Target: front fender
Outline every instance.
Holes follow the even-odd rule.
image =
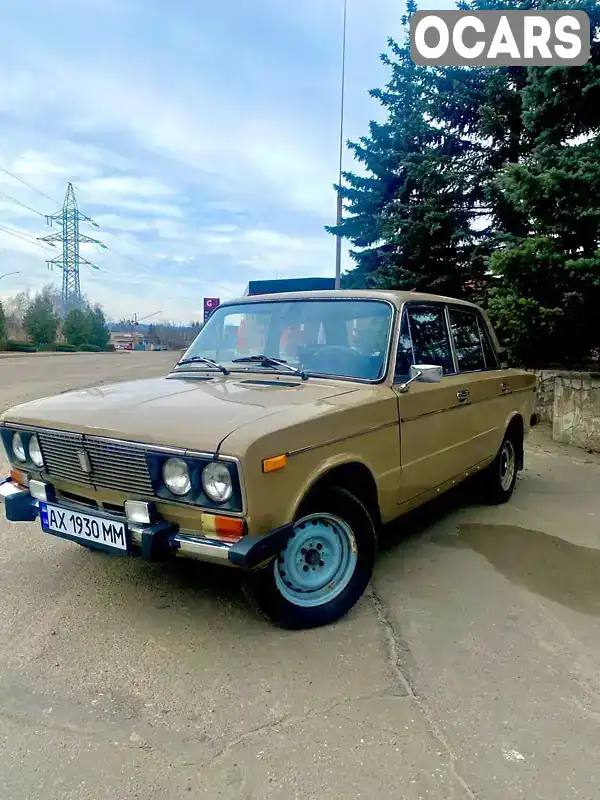
[[[301,505],[305,499],[319,482],[327,476],[333,470],[339,467],[358,464],[368,470],[377,484],[373,468],[370,464],[365,461],[364,457],[357,453],[339,453],[330,456],[318,464],[317,468],[312,470],[298,488],[289,507],[289,519],[292,521],[296,519]]]

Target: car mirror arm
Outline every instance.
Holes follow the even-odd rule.
[[[416,371],[410,378],[409,380],[404,382],[397,388],[400,393],[406,393],[408,390],[410,384],[414,381],[418,379],[423,373],[420,371]]]

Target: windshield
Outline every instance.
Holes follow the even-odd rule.
[[[290,372],[283,367],[258,361],[241,363],[236,360],[259,355],[282,361],[308,374],[352,378],[374,382],[384,377],[392,320],[392,308],[388,303],[376,300],[332,300],[267,301],[237,304],[218,308],[185,354],[184,359],[199,357],[212,360],[232,371]],[[177,369],[208,369],[205,363],[183,365]]]

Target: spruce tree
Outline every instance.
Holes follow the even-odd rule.
[[[517,363],[544,366],[585,366],[600,347],[600,324],[597,317],[600,304],[600,40],[600,5],[588,2],[575,6],[588,12],[592,26],[591,60],[581,67],[534,67],[527,70],[527,82],[522,92],[522,113],[524,136],[529,145],[528,151],[499,171],[494,183],[508,205],[525,218],[527,230],[494,252],[490,265],[502,281],[489,295],[490,312]]]
[[[371,92],[388,113],[385,124],[371,123],[369,134],[350,146],[367,174],[345,173],[345,218],[338,231],[352,242],[356,267],[343,277],[345,286],[417,289],[486,301],[502,338],[508,339],[515,360],[527,364],[581,365],[600,344],[600,326],[596,322],[599,294],[600,202],[600,4],[595,0],[555,4],[516,0],[463,0],[464,10],[553,8],[586,10],[591,20],[592,56],[584,67],[429,68],[412,64],[407,39],[402,46],[390,41],[390,54],[383,57],[392,75],[385,89]]]
[[[477,162],[479,147],[472,139],[477,103],[466,104],[456,85],[464,89],[473,77],[468,71],[448,71],[418,67],[411,61],[408,34],[402,46],[390,39],[389,52],[381,57],[392,73],[385,89],[370,92],[387,111],[386,123],[370,123],[369,135],[349,145],[357,160],[364,165],[367,175],[345,172],[345,186],[341,187],[346,213],[341,226],[327,229],[350,239],[355,248],[350,253],[358,266],[344,275],[345,287],[385,287],[421,290],[461,296],[483,277],[487,265],[481,255],[480,244],[485,233],[472,224],[484,214],[480,169]],[[410,2],[405,24],[417,6]]]

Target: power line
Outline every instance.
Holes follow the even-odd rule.
[[[39,243],[36,239],[33,234],[26,233],[20,230],[15,229],[11,227],[0,224],[0,229],[9,234],[15,236],[39,245]]]
[[[58,203],[58,201],[28,182],[1,166],[0,171],[8,175],[37,193],[53,202]],[[57,219],[59,215],[49,216],[5,193],[0,191],[0,197],[3,197],[39,215],[48,219]],[[10,229],[0,224],[0,230],[46,250],[44,246],[37,241],[28,238],[19,232]],[[148,269],[148,264],[144,264],[130,255],[114,250],[116,254],[145,269]],[[95,226],[100,227],[92,220],[81,215],[81,217]],[[213,284],[225,289],[227,288],[222,284]],[[47,237],[41,241],[49,241],[52,237]],[[81,259],[81,263],[90,264],[86,260]],[[82,237],[81,241],[86,241],[86,238]],[[87,239],[87,240],[94,243],[94,240]],[[99,269],[95,265],[91,265],[96,269]],[[55,258],[54,262],[58,264],[58,262]],[[344,28],[345,26],[345,17],[344,19]]]
[[[34,191],[50,200],[54,203],[58,203],[59,202],[36,187],[11,172],[4,167],[0,166],[0,170],[21,183]]]
[[[0,191],[0,196],[17,204],[43,217],[47,216],[46,215],[17,199],[5,193]]]
[[[42,249],[46,250],[49,249],[45,247],[33,238],[29,238],[21,232],[0,224],[0,230],[10,235],[37,246],[42,248]]]

